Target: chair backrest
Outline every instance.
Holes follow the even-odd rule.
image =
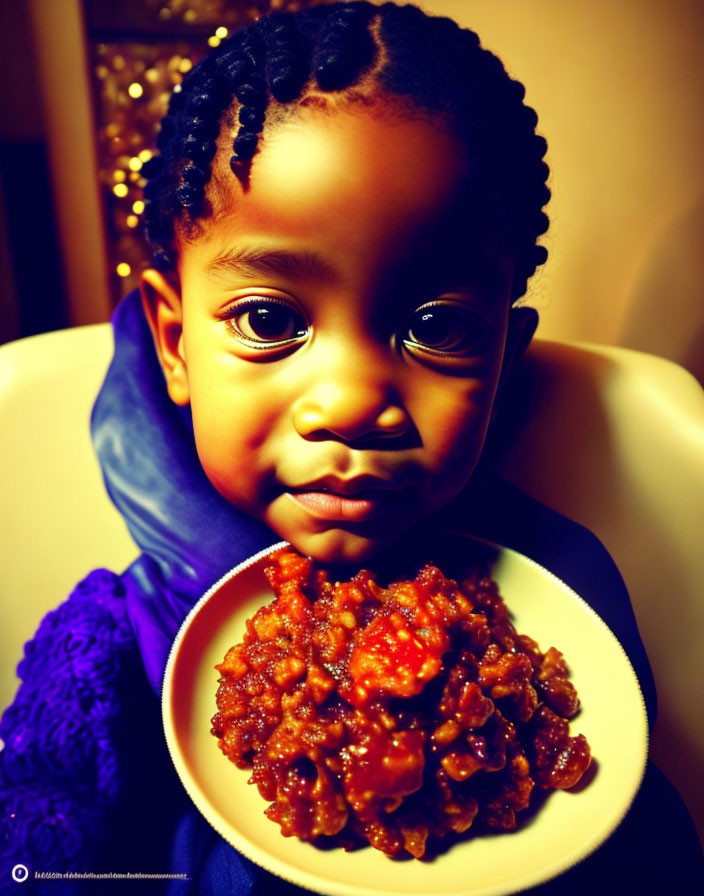
[[[0,549],[0,707],[9,704],[16,687],[14,672],[24,642],[31,638],[42,616],[65,598],[76,583],[92,569],[102,566],[121,572],[138,553],[121,518],[107,497],[90,440],[89,425],[91,409],[112,354],[112,333],[108,323],[35,336],[0,347],[0,505],[2,509],[2,533]]]
[[[507,479],[549,506],[593,530],[612,554],[627,583],[659,691],[660,715],[653,743],[654,755],[682,792],[704,833],[704,714],[700,711],[704,673],[704,601],[701,594],[704,583],[704,393],[694,378],[670,361],[623,349],[534,340],[507,397],[507,413],[513,415],[514,435],[498,466]],[[2,582],[0,609],[0,704],[7,705],[15,689],[14,671],[22,642],[31,637],[43,613],[62,601],[75,582],[97,565],[121,571],[138,552],[105,492],[89,438],[89,413],[111,356],[112,340],[109,325],[96,325],[26,339],[0,348],[0,497],[4,520],[0,551]]]
[[[626,582],[656,681],[659,709],[651,754],[680,790],[697,822],[704,842],[704,715],[700,708],[704,699],[704,443],[704,391],[694,377],[674,363],[652,355],[621,348],[535,340],[514,377],[505,412],[515,416],[515,434],[498,465],[503,476],[546,505],[589,528],[609,550]]]

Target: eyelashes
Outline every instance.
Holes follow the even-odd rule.
[[[471,310],[461,302],[449,300],[437,300],[423,305],[414,312],[401,335],[401,339],[405,347],[412,351],[419,351],[437,356],[460,357],[469,353],[481,340],[485,331],[485,326]]]
[[[282,300],[272,297],[262,297],[244,299],[226,311],[225,315],[229,328],[234,336],[249,347],[262,351],[288,347],[306,339],[311,329],[301,313]]]
[[[424,304],[415,310],[394,337],[394,341],[413,353],[420,353],[439,359],[456,359],[470,353],[484,337],[486,326],[480,317],[463,303],[452,299],[439,299]],[[311,325],[299,310],[283,299],[270,296],[253,296],[238,301],[227,309],[222,316],[235,339],[245,347],[260,352],[276,353],[280,350],[294,347],[306,341],[313,330]]]

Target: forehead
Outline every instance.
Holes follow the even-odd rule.
[[[426,217],[445,204],[448,197],[456,192],[465,174],[465,155],[460,144],[426,116],[402,117],[377,106],[367,108],[354,106],[327,112],[306,111],[271,132],[265,140],[262,154],[254,162],[252,178],[260,173],[261,187],[273,193],[282,191],[293,192],[297,198],[312,197],[322,186],[333,187],[348,198],[358,197],[361,202],[374,202],[383,207],[391,197],[402,202],[398,208],[399,216]]]
[[[237,178],[229,169],[231,134],[222,135],[207,196],[214,210],[190,245],[200,255],[217,253],[244,239],[286,244],[293,240],[302,251],[324,250],[355,263],[362,257],[367,265],[403,263],[413,256],[466,253],[468,242],[476,232],[470,186],[473,174],[465,147],[427,114],[397,114],[382,105],[349,104],[328,110],[303,108],[267,129],[247,174]],[[182,241],[180,250],[190,248]]]

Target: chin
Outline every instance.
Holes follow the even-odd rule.
[[[362,566],[391,543],[397,536],[384,538],[359,535],[343,529],[331,529],[318,533],[308,533],[288,540],[299,551],[322,565],[329,566]]]

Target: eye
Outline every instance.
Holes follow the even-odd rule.
[[[460,303],[446,300],[428,303],[417,309],[413,314],[402,337],[403,342],[406,347],[440,355],[460,355],[467,352],[475,346],[483,334],[483,327],[474,314]]]
[[[235,336],[250,346],[259,349],[275,348],[298,341],[306,337],[308,333],[308,325],[301,314],[286,303],[275,298],[260,297],[240,301],[227,312],[228,323]]]

